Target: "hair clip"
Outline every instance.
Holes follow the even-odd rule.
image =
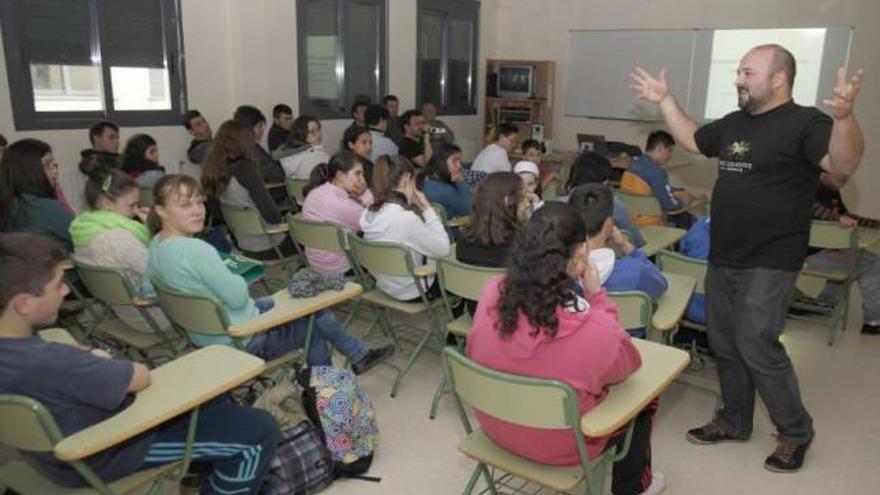
[[[106,193],[108,192],[112,184],[113,176],[113,174],[108,174],[105,178],[102,184],[102,191]]]

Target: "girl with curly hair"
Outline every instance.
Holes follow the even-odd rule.
[[[586,226],[575,208],[566,204],[550,202],[535,213],[517,238],[507,264],[508,273],[489,282],[482,292],[467,345],[468,355],[477,363],[503,372],[564,381],[574,388],[580,398],[580,414],[590,410],[603,400],[608,386],[624,380],[641,366],[640,355],[619,322],[616,308],[602,288],[596,266],[589,261]],[[520,456],[542,463],[554,465],[575,465],[579,463],[577,444],[571,430],[536,429],[505,422],[477,411],[477,417],[485,432],[497,443]],[[666,486],[663,475],[651,473],[650,434],[656,403],[652,403],[636,417],[632,442],[628,455],[614,464],[612,492],[617,495],[657,494]],[[623,442],[625,430],[606,437],[586,439],[587,453],[593,459],[607,448],[615,448]],[[577,281],[584,287],[585,298],[580,296],[573,289]]]

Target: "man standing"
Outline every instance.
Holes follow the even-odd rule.
[[[700,127],[682,109],[669,92],[664,68],[656,78],[637,66],[631,87],[640,98],[658,104],[666,123],[678,143],[688,151],[719,159],[719,175],[712,194],[709,264],[706,279],[708,338],[716,357],[724,406],[710,423],[687,432],[689,442],[701,444],[748,440],[752,432],[756,389],[778,430],[778,447],[763,463],[766,469],[777,472],[798,471],[814,435],[812,419],[802,402],[795,370],[778,336],[783,329],[788,301],[807,252],[810,227],[810,209],[822,171],[850,176],[858,167],[865,144],[852,108],[862,82],[861,69],[847,82],[845,69],[839,70],[833,96],[824,102],[832,109],[833,120],[815,108],[796,105],[791,99],[796,63],[790,52],[778,45],[761,45],[750,50],[739,63],[736,80],[739,110]]]
[[[268,133],[267,142],[268,149],[270,153],[286,141],[293,124],[293,117],[291,107],[285,104],[276,104],[273,108],[273,124],[270,128]]]
[[[184,114],[183,121],[184,126],[193,138],[187,150],[187,158],[194,164],[200,165],[202,162],[212,141],[212,130],[210,125],[201,113],[197,110],[193,109],[188,111]]]

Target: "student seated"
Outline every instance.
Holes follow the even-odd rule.
[[[667,212],[684,208],[696,201],[706,197],[692,195],[682,188],[670,186],[666,167],[671,159],[675,143],[673,137],[665,131],[659,130],[649,134],[646,145],[646,151],[635,159],[635,165],[625,172],[621,184],[621,189],[639,193],[651,193],[656,197],[663,211]],[[681,228],[689,228],[693,222],[693,216],[688,212],[668,215],[669,222]],[[648,191],[643,189],[647,186]]]
[[[476,157],[472,166],[472,170],[489,174],[496,172],[511,172],[511,166],[508,155],[516,147],[518,136],[518,130],[516,126],[510,123],[506,122],[499,124],[494,142],[485,147]]]
[[[274,106],[272,111],[273,119],[273,123],[269,130],[267,140],[268,151],[271,153],[287,140],[289,134],[293,123],[293,112],[290,106],[282,103]]]
[[[89,136],[91,147],[81,151],[81,158],[84,159],[90,156],[94,156],[98,159],[99,163],[106,167],[120,167],[119,142],[119,126],[113,122],[105,120],[94,123],[89,129]]]
[[[855,267],[855,275],[861,294],[863,314],[863,325],[861,329],[862,334],[875,335],[880,334],[880,257],[868,250],[859,249],[855,256],[836,250],[824,250],[812,253],[807,257],[805,262],[808,268],[832,270],[848,270]],[[866,219],[849,212],[840,194],[840,189],[847,181],[848,177],[836,176],[823,172],[820,176],[820,184],[816,200],[818,204],[813,207],[814,216],[829,210],[833,213],[836,207],[837,221],[841,228],[848,229],[856,228],[862,223],[870,223],[870,219]],[[820,299],[834,300],[839,298],[845,286],[840,283],[828,283],[820,296]],[[833,201],[833,206],[827,203]]]
[[[440,258],[449,254],[450,242],[441,220],[426,197],[416,186],[414,167],[405,157],[381,159],[376,165],[376,174],[374,186],[374,203],[361,215],[360,224],[364,239],[368,241],[390,242],[404,246],[408,251],[416,267],[424,265],[427,258]],[[376,275],[377,287],[388,296],[401,301],[414,302],[421,301],[419,291],[411,277]],[[439,289],[434,276],[421,278],[429,298],[439,297]]]
[[[312,170],[319,164],[328,162],[330,157],[322,145],[322,130],[320,121],[315,116],[301,115],[294,120],[292,128],[287,140],[272,153],[272,157],[280,162],[286,176],[301,179],[309,179]]]
[[[700,260],[708,260],[709,255],[710,237],[710,216],[705,216],[697,219],[679,243],[679,252],[681,255]],[[701,324],[706,324],[706,319],[705,294],[700,294],[694,293],[688,306],[685,317],[690,321]]]
[[[0,162],[0,232],[31,232],[50,236],[57,240],[70,252],[73,248],[69,232],[69,227],[74,215],[57,199],[56,192],[51,177],[57,177],[57,166],[50,145],[36,139],[26,138],[13,143],[6,149]]]
[[[54,324],[62,301],[69,290],[63,280],[65,253],[61,246],[49,238],[33,234],[0,234],[0,393],[24,395],[40,402],[53,416],[63,436],[68,436],[109,418],[131,405],[133,394],[150,387],[150,371],[142,364],[113,358],[103,350],[42,341],[34,332],[38,328]],[[200,407],[191,459],[208,466],[211,475],[201,493],[257,493],[281,436],[277,423],[268,412],[237,405],[222,397]],[[160,466],[183,458],[190,414],[181,414],[138,436],[86,458],[85,462],[103,481],[110,482],[135,472]],[[68,464],[60,461],[50,452],[22,454],[30,465],[57,484],[70,487],[86,486],[86,481]]]
[[[456,258],[463,263],[479,266],[500,268],[504,266],[514,241],[529,218],[531,206],[524,184],[517,175],[509,172],[500,172],[487,176],[480,184],[475,195],[472,221],[461,228],[461,234],[456,247]]]
[[[394,156],[398,155],[399,151],[398,147],[386,134],[390,117],[386,108],[379,105],[371,105],[366,109],[365,118],[366,125],[370,131],[372,140],[372,146],[369,158],[373,163],[382,155]]]
[[[237,108],[232,118],[241,122],[252,130],[252,158],[258,165],[258,169],[264,183],[283,183],[285,179],[284,171],[279,162],[273,159],[271,155],[264,149],[260,143],[265,133],[266,125],[266,118],[260,110],[250,105],[242,105]],[[275,203],[281,205],[287,203],[287,196],[285,188],[281,187],[269,192]]]
[[[542,193],[542,185],[539,178],[540,172],[537,164],[525,160],[521,160],[515,165],[513,170],[520,178],[523,182],[530,202],[530,214],[545,204],[541,199]]]
[[[171,288],[188,294],[211,297],[221,305],[232,325],[245,322],[260,314],[255,301],[249,295],[247,283],[244,278],[229,271],[215,249],[202,240],[192,237],[200,232],[204,223],[205,210],[197,182],[187,175],[168,175],[159,180],[154,190],[154,206],[151,212],[150,226],[154,236],[148,248],[147,272],[142,279],[142,292],[149,297],[155,296],[154,278]],[[358,338],[345,331],[329,309],[317,312],[307,361],[311,365],[331,365],[332,345],[351,362],[353,371],[357,374],[363,373],[393,352],[393,346],[371,350]],[[267,360],[275,359],[304,345],[308,318],[300,318],[239,341],[246,351]],[[233,343],[231,337],[190,334],[190,338],[196,346]]]
[[[124,149],[121,162],[123,171],[136,181],[140,187],[151,187],[165,172],[165,168],[159,164],[159,150],[155,139],[146,134],[136,134],[128,140]]]
[[[590,260],[596,264],[600,271],[603,287],[610,291],[641,291],[649,295],[654,302],[668,290],[668,282],[658,268],[613,225],[613,193],[608,186],[594,183],[580,186],[573,191],[568,201],[581,215],[586,226],[590,251]],[[641,328],[632,331],[633,336],[645,338],[645,329]],[[615,251],[614,247],[624,255],[617,260]]]
[[[345,129],[344,133],[355,127],[366,127],[365,116],[366,111],[370,103],[367,100],[356,98],[352,104],[350,109],[350,113],[353,119],[352,123]]]
[[[210,124],[198,110],[188,110],[183,117],[183,125],[193,138],[187,150],[187,157],[191,163],[198,165],[202,163],[209,147],[212,141],[213,134]]]
[[[455,136],[451,128],[441,120],[437,118],[437,107],[435,103],[427,101],[420,106],[420,111],[425,120],[427,131],[431,140],[431,144],[434,149],[438,148],[440,144],[447,143],[451,144],[455,143]]]
[[[92,160],[80,164],[81,171],[89,177],[83,194],[88,209],[75,217],[69,229],[74,246],[74,259],[90,265],[120,269],[135,290],[139,290],[147,264],[147,249],[151,236],[145,224],[149,208],[138,207],[140,190],[135,180],[117,169],[104,167]],[[129,326],[140,331],[149,332],[155,331],[137,309],[130,306],[113,306],[114,313]],[[160,308],[149,308],[151,318],[163,329],[171,326]]]
[[[384,107],[388,112],[389,116],[388,126],[386,132],[386,137],[390,138],[395,144],[399,147],[403,139],[403,131],[400,123],[399,106],[399,100],[394,94],[388,94],[383,97],[382,103]]]
[[[409,110],[402,115],[400,122],[404,133],[404,137],[399,144],[399,154],[407,159],[414,165],[418,167],[425,167],[431,159],[433,149],[430,142],[429,136],[425,131],[425,123],[424,118],[418,110]]]
[[[540,181],[542,188],[547,186],[551,182],[559,180],[555,172],[545,172],[541,167],[543,160],[543,156],[545,148],[543,144],[537,140],[533,139],[526,139],[521,143],[521,147],[523,160],[535,163],[541,172],[539,175]]]
[[[569,177],[565,187],[568,194],[580,185],[595,183],[610,185],[612,173],[612,165],[605,157],[585,149],[577,158],[571,167]],[[614,197],[614,223],[620,229],[630,234],[637,247],[643,246],[645,241],[640,231],[631,222],[628,211],[622,201]],[[568,201],[567,196],[559,197],[559,201]]]
[[[284,221],[264,182],[259,170],[259,166],[254,159],[254,146],[252,129],[236,119],[224,122],[216,134],[214,142],[204,162],[201,180],[208,197],[208,201],[214,204],[212,212],[220,210],[220,204],[238,207],[249,207],[258,211],[266,224],[278,224]],[[236,234],[237,245],[246,256],[260,260],[274,260],[278,257],[272,246],[277,246],[283,256],[290,256],[296,253],[296,248],[287,234],[262,235]]]
[[[515,243],[509,259],[507,274],[493,278],[483,290],[467,342],[467,356],[481,365],[507,373],[564,381],[575,389],[580,399],[579,413],[584,414],[601,402],[607,393],[608,386],[625,380],[641,366],[641,359],[629,336],[620,325],[616,308],[601,286],[598,270],[590,261],[585,223],[574,207],[562,203],[550,202],[533,215]],[[539,429],[511,424],[476,411],[476,416],[486,434],[503,448],[532,461],[553,465],[577,465],[580,460],[574,436],[570,430]],[[665,486],[664,476],[651,472],[651,426],[656,407],[655,400],[636,416],[630,449],[625,457],[613,465],[612,493],[617,495],[658,494]],[[617,448],[625,441],[626,427],[608,437],[586,438],[587,456],[594,458],[607,448]],[[581,297],[573,289],[578,281],[584,288],[585,296]]]
[[[427,198],[432,203],[437,203],[443,206],[449,219],[461,216],[470,215],[473,208],[471,190],[465,181],[462,173],[461,154],[461,149],[454,144],[442,143],[438,149],[434,152],[430,161],[423,173],[425,181],[422,185],[422,190]]]
[[[362,162],[358,156],[349,151],[340,151],[331,158],[328,163],[320,165],[313,170],[311,181],[304,190],[305,198],[302,210],[302,217],[306,220],[331,223],[340,227],[349,232],[356,232],[360,230],[359,221],[364,211],[373,201],[373,196],[366,184]],[[344,252],[325,251],[306,247],[305,254],[311,267],[317,271],[329,273],[345,273],[352,270],[348,258]]]
[[[349,151],[355,154],[362,164],[364,172],[364,178],[368,186],[372,186],[373,174],[374,165],[370,158],[372,154],[372,134],[370,130],[365,127],[355,126],[350,126],[345,132],[341,142],[340,149],[344,151]]]

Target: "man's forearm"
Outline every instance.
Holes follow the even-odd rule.
[[[833,174],[851,176],[859,166],[864,150],[863,134],[855,116],[852,114],[842,119],[835,119],[832,129],[828,152],[829,163],[827,171]]]
[[[659,103],[659,107],[666,123],[671,133],[678,144],[691,153],[699,153],[694,137],[697,126],[696,122],[687,115],[671,94],[667,94]]]

